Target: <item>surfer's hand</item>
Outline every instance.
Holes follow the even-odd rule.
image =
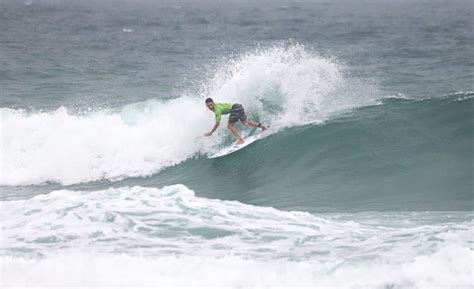
[[[212,135],[212,133],[208,132],[209,133],[206,133],[203,135],[207,137]]]

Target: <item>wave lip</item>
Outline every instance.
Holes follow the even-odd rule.
[[[324,57],[300,44],[294,44],[287,46],[275,46],[263,49],[257,49],[253,52],[243,54],[236,58],[224,62],[211,79],[207,82],[203,91],[217,99],[222,99],[233,102],[242,102],[250,105],[252,111],[258,112],[272,123],[273,127],[283,128],[311,123],[321,123],[336,113],[349,109],[374,104],[382,97],[382,92],[372,83],[365,83],[347,73],[347,68],[335,58]]]

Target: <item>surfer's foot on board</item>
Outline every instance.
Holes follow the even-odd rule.
[[[236,144],[236,145],[240,145],[245,143],[244,139],[239,139]]]
[[[264,124],[260,123],[258,125],[259,129],[260,127],[263,131],[264,130],[268,129],[268,126]]]

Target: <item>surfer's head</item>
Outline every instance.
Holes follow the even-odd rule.
[[[205,101],[207,107],[211,110],[215,109],[214,108],[214,102],[212,98],[207,98]]]

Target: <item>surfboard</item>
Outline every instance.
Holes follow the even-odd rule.
[[[251,144],[261,138],[263,136],[260,134],[255,134],[257,135],[252,135],[248,137],[244,138],[245,139],[245,143],[239,145],[235,144],[231,146],[224,148],[216,153],[210,156],[207,157],[211,159],[221,157],[235,152]]]

